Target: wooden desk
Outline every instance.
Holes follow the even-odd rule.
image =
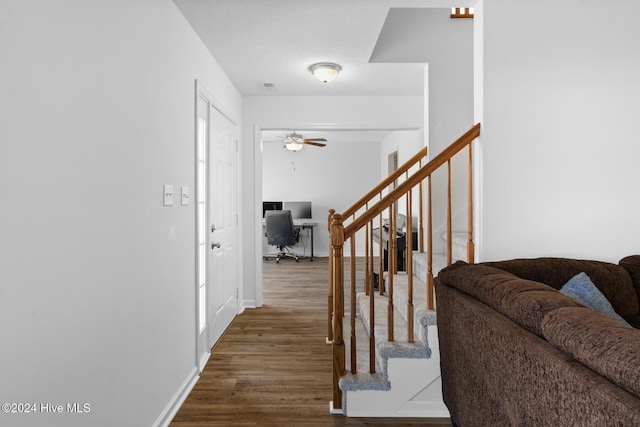
[[[314,261],[314,229],[319,223],[310,220],[302,219],[294,219],[294,227],[303,229],[304,230],[306,229],[310,230],[311,244],[311,252],[310,261]]]

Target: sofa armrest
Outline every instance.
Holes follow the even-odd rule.
[[[545,284],[520,278],[514,274],[492,267],[480,264],[467,264],[463,262],[458,262],[440,271],[436,280],[436,288],[441,283],[452,287],[472,296],[510,319],[519,325],[536,334],[542,336],[540,324],[546,314],[561,307],[584,307],[580,303]]]
[[[542,321],[541,326],[545,339],[554,346],[610,380],[640,398],[640,339],[640,331],[608,318],[588,308],[576,307],[567,307],[551,311]]]

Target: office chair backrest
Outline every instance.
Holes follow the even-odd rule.
[[[267,237],[267,244],[280,247],[289,246],[293,246],[295,243],[295,234],[291,212],[288,210],[273,210],[265,212],[265,225]]]

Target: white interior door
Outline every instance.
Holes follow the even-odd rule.
[[[211,104],[209,110],[209,232],[210,240],[207,266],[208,274],[207,289],[208,343],[210,349],[219,338],[238,312],[238,224],[237,195],[237,126]]]
[[[211,349],[238,312],[238,267],[237,164],[237,130],[235,125],[223,114],[213,106],[205,89],[199,88],[197,93],[196,142],[196,196],[195,201],[197,217],[196,224],[197,264],[196,270],[197,325],[196,362],[202,372],[208,359]]]

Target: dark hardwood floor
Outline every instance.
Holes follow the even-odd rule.
[[[264,262],[264,306],[256,309],[248,309],[236,318],[212,351],[211,357],[200,379],[172,422],[171,427],[217,426],[451,426],[448,419],[431,420],[398,418],[349,418],[328,413],[331,397],[331,346],[326,344],[327,258],[316,258],[314,262],[304,259],[297,263],[293,260],[284,260],[277,264],[272,260]]]

